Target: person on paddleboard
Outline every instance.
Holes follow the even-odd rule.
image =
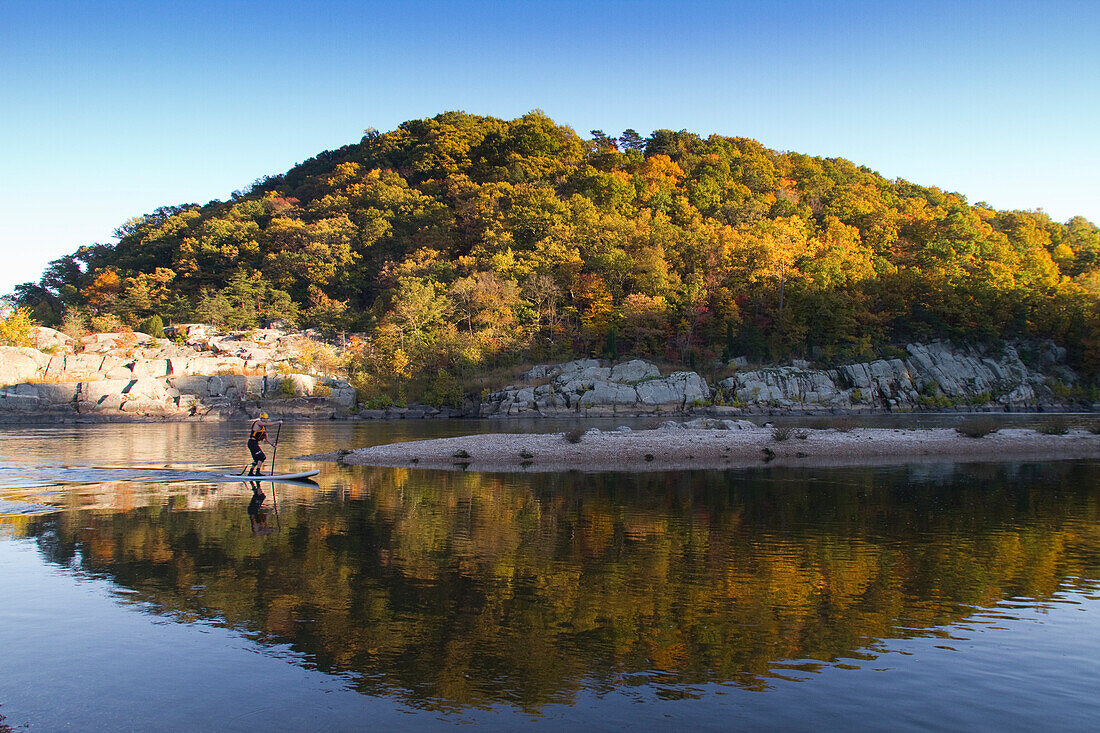
[[[262,471],[262,465],[266,459],[266,455],[259,446],[263,442],[273,446],[276,445],[269,440],[268,426],[283,424],[283,420],[271,421],[265,411],[258,419],[253,420],[250,429],[250,433],[247,445],[252,457],[253,461],[246,475],[260,475]]]

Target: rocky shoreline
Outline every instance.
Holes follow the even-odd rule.
[[[78,344],[52,329],[38,329],[38,347],[0,347],[0,424],[86,422],[222,420],[268,412],[277,416],[319,419],[542,418],[608,418],[674,416],[729,418],[763,415],[846,415],[929,412],[1026,412],[1095,410],[1091,393],[1065,362],[1065,350],[1049,342],[1016,342],[987,346],[956,346],[946,341],[908,345],[899,357],[818,369],[797,360],[788,365],[751,366],[743,357],[711,367],[715,385],[695,371],[666,371],[650,361],[633,359],[616,363],[592,359],[533,366],[513,384],[476,396],[467,395],[462,406],[410,405],[363,410],[354,388],[345,380],[296,372],[294,353],[320,346],[306,336],[269,329],[221,335],[200,324],[177,327],[175,339],[156,339],[141,333],[92,334]]]
[[[93,334],[83,337],[80,343],[52,329],[37,328],[37,347],[0,347],[0,424],[41,424],[45,423],[221,420],[268,411],[287,417],[332,417],[349,415],[356,405],[356,391],[344,380],[294,372],[291,364],[307,338],[271,328],[236,334],[216,334],[201,324],[178,327],[176,339],[157,338],[138,332]]]
[[[778,466],[830,466],[909,463],[923,461],[1044,461],[1100,457],[1100,437],[1085,430],[1071,430],[1063,435],[1049,435],[1031,429],[1009,428],[978,438],[965,437],[953,429],[922,429],[782,430],[757,426],[749,421],[698,420],[687,424],[670,422],[658,429],[635,431],[623,427],[610,431],[591,429],[581,434],[483,434],[390,444],[300,457],[304,460],[331,461],[355,465],[490,472],[641,471],[716,469],[767,465]]]

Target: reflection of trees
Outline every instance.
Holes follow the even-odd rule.
[[[260,539],[250,532],[244,507],[222,502],[201,513],[149,506],[116,513],[72,512],[34,519],[26,529],[53,559],[66,564],[79,551],[83,568],[140,591],[139,598],[180,619],[212,619],[249,632],[262,641],[289,642],[322,670],[355,672],[363,692],[399,694],[415,704],[442,706],[506,702],[528,709],[569,697],[580,685],[615,686],[636,672],[684,683],[723,679],[758,688],[789,659],[822,664],[865,655],[875,640],[926,633],[1009,596],[1048,597],[1065,584],[1100,577],[1097,497],[1088,465],[1067,462],[1036,467],[968,466],[929,476],[904,469],[617,475],[494,475],[370,469],[355,471],[340,500],[281,506],[280,532]]]

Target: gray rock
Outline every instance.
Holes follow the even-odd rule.
[[[710,418],[697,418],[683,423],[683,427],[687,429],[698,430],[725,430],[726,427],[721,420]]]
[[[755,424],[748,420],[732,420],[726,419],[721,421],[725,426],[727,430],[754,430],[759,427]]]
[[[356,390],[348,386],[336,387],[331,388],[331,395],[329,399],[338,406],[347,409],[349,409],[355,406],[357,398]]]
[[[569,377],[584,370],[592,368],[599,368],[599,361],[595,359],[581,359],[555,365],[540,365],[533,368],[523,375],[524,381],[531,381],[548,378]]]
[[[683,371],[673,373],[667,377],[668,384],[676,390],[682,390],[684,403],[688,405],[694,402],[702,402],[709,401],[711,397],[710,390],[703,378],[695,372]]]
[[[0,390],[0,412],[8,412],[12,411],[16,412],[33,411],[38,409],[40,404],[40,399],[36,396],[25,394],[18,394],[13,391],[4,390]]]
[[[677,391],[665,380],[653,380],[638,384],[635,388],[639,400],[643,405],[650,406],[670,405],[683,406],[683,394]]]
[[[612,382],[631,384],[636,384],[645,380],[660,377],[660,372],[657,366],[642,360],[637,359],[615,365],[611,370],[609,378]]]
[[[595,384],[593,389],[586,392],[580,396],[579,404],[583,407],[625,405],[635,405],[638,401],[638,394],[633,386],[602,381]]]

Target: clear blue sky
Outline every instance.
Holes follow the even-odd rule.
[[[0,255],[0,294],[22,281],[37,280],[47,262],[91,242],[111,242],[115,226],[161,205],[222,199],[263,175],[278,173],[322,150],[357,141],[366,127],[388,131],[403,121],[451,110],[513,118],[537,107],[578,132],[669,129],[752,137],[773,148],[848,158],[883,174],[956,191],[999,208],[1042,209],[1061,222],[1078,213],[1100,223],[1100,44],[1100,2],[891,2],[768,2],[554,2],[448,0],[385,2],[65,2],[0,0]]]

